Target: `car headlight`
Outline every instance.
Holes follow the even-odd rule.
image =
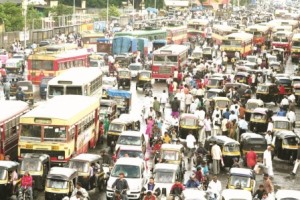
[[[64,156],[59,156],[57,157],[59,160],[63,160],[64,158]]]

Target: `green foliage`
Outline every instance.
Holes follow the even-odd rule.
[[[5,29],[7,32],[12,31],[20,31],[23,29],[24,25],[24,19],[22,15],[22,8],[13,3],[7,2],[6,3],[0,4],[0,18],[2,18],[5,24]]]
[[[42,23],[41,18],[43,17],[43,13],[40,12],[32,6],[29,6],[27,12],[27,25],[29,29],[41,29],[42,27]]]
[[[119,17],[120,15],[119,9],[115,6],[114,5],[110,5],[109,8],[108,16],[110,16]],[[106,14],[107,12],[106,11],[108,10],[104,9],[100,12],[100,17],[102,18],[106,18],[107,14]]]
[[[86,0],[87,6],[89,8],[97,8],[101,9],[106,8],[107,4],[107,0]],[[122,5],[122,1],[120,0],[109,0],[109,5],[114,5],[118,7]],[[63,4],[73,6],[73,0],[61,0],[60,2]],[[75,2],[76,6],[80,7],[81,5],[81,0],[76,0]]]
[[[145,4],[145,8],[151,7],[154,8],[155,6],[155,0],[144,0]],[[164,1],[162,0],[156,0],[156,8],[158,9],[162,9],[164,5]]]
[[[47,9],[46,13],[47,11],[48,13],[50,12],[52,16],[56,16],[69,15],[73,14],[73,10],[72,6],[68,6],[61,3],[59,3],[58,6]]]

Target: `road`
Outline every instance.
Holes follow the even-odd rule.
[[[274,181],[275,189],[289,189],[300,190],[300,179],[290,177],[289,174],[292,170],[293,166],[286,162],[275,158],[273,162],[274,172]],[[131,112],[139,113],[142,110],[143,102],[145,98],[140,88],[137,92],[135,89],[135,80],[131,87],[132,95],[133,95],[132,102],[133,106]],[[159,95],[166,87],[165,83],[163,81],[159,82],[156,82],[153,89],[153,96],[159,97]],[[91,200],[105,200],[106,198],[105,192],[100,192],[100,194],[97,189],[89,192]],[[219,176],[219,180],[220,180],[224,189],[227,181],[228,175],[228,171],[224,170]],[[289,61],[285,69],[287,74],[293,74],[293,65]],[[90,151],[92,153],[99,153],[102,148],[108,148],[104,145],[98,145],[96,148]],[[39,192],[35,199],[40,200],[44,199],[44,192]],[[262,183],[262,175],[257,175],[257,186]],[[38,102],[40,101],[38,93],[38,88],[36,85],[35,90],[35,96]],[[271,103],[266,105],[274,111],[278,108],[273,104]],[[185,175],[185,180],[187,180],[192,171],[187,171]],[[2,89],[0,85],[0,99],[3,99],[2,93]],[[170,109],[166,109],[166,115],[170,114]],[[297,117],[300,113],[300,109],[296,109]],[[229,74],[231,72],[231,68],[229,66],[228,70]],[[147,156],[150,157],[149,152],[147,152]],[[300,175],[298,172],[298,176]],[[148,164],[151,165],[151,163]]]

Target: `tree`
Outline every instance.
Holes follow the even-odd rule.
[[[154,8],[155,6],[155,0],[146,0],[144,1],[145,3],[145,8],[151,7]],[[164,1],[162,0],[156,0],[156,8],[158,9],[162,9],[164,5]]]
[[[43,13],[40,12],[32,6],[29,6],[27,10],[27,20],[28,28],[31,29],[41,29],[42,27],[42,23],[41,18],[43,17]]]
[[[58,16],[67,15],[71,15],[73,12],[73,8],[70,6],[65,5],[61,3],[60,2],[57,6],[47,9],[48,15],[50,12],[52,16]]]
[[[119,17],[120,15],[119,9],[115,6],[114,5],[110,5],[109,7],[109,11],[108,16],[110,16]],[[105,18],[106,18],[107,15],[106,14],[107,12],[106,11],[108,10],[104,9],[100,12],[100,17]]]
[[[0,18],[4,21],[5,25],[5,29],[7,32],[14,31],[19,31],[23,30],[24,24],[24,19],[22,13],[22,8],[13,3],[7,2],[6,3],[0,4]]]
[[[107,7],[107,0],[86,0],[87,6],[89,8],[98,8],[102,9]],[[120,0],[109,0],[109,5],[114,5],[118,7],[122,5],[122,1]],[[73,0],[61,0],[60,2],[66,5],[74,6],[73,5]],[[81,0],[75,0],[76,7],[77,6],[81,6]]]

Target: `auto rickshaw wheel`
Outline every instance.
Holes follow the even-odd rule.
[[[102,180],[98,180],[97,183],[98,190],[101,192],[102,191],[104,191],[105,187],[105,182],[103,178]]]

